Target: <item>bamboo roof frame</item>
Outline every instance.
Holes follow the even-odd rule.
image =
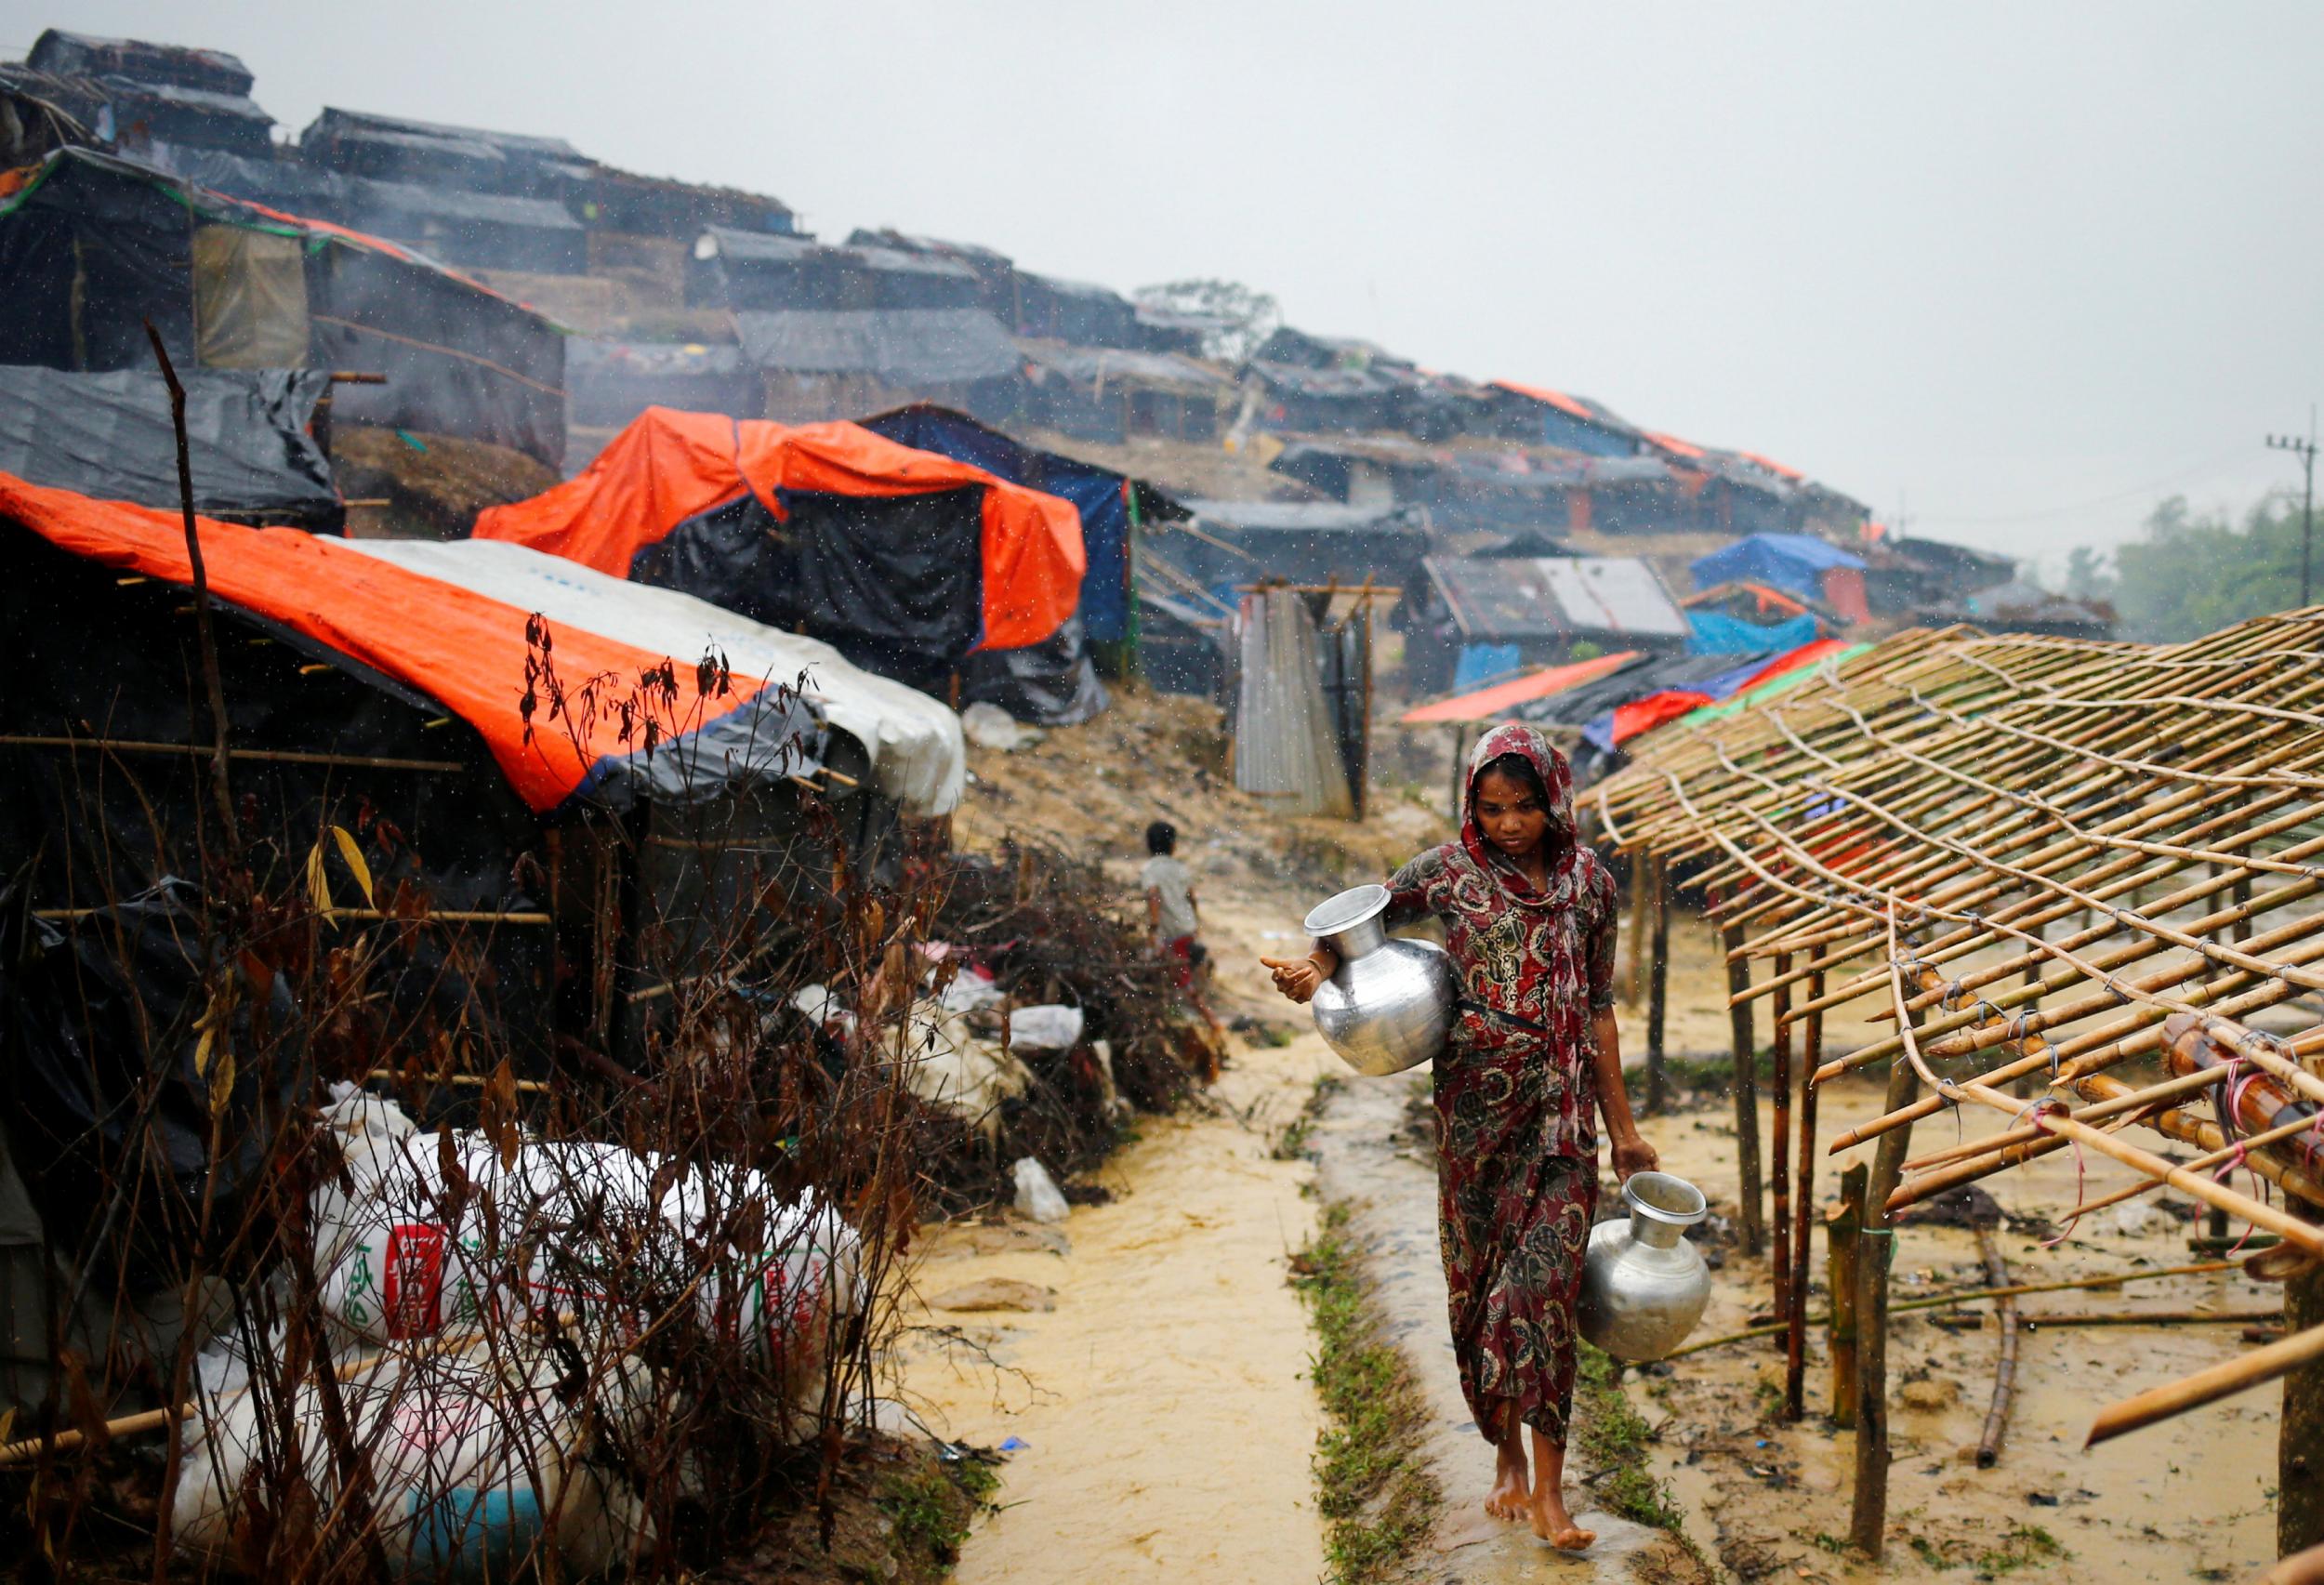
[[[2101,1204],[2168,1184],[2324,1258],[2324,1226],[2265,1199],[2270,1186],[2324,1211],[2324,1018],[2289,1037],[2252,1027],[2251,1017],[2324,991],[2324,608],[2251,620],[2184,644],[2153,646],[1941,628],[1903,631],[1776,695],[1720,717],[1662,729],[1633,745],[1631,763],[1585,794],[1584,808],[1612,844],[1680,875],[1735,944],[1735,1006],[1772,996],[1777,1030],[1868,997],[1897,1032],[1816,1067],[1809,1087],[1876,1063],[1908,1063],[1917,1097],[1831,1142],[1833,1153],[1953,1106],[1998,1109],[2013,1120],[2000,1134],[1908,1160],[1885,1212],[2069,1144],[2113,1156],[2147,1179]],[[2171,1161],[2122,1137],[2135,1124],[2199,1150],[2194,1163]],[[2164,1055],[2171,1076],[2133,1086],[2105,1071],[2150,1052]],[[2023,1079],[2048,1085],[2031,1104],[2000,1087]],[[2286,1358],[2324,1351],[2323,1327],[2309,1335]]]

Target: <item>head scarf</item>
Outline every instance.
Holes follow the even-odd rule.
[[[1479,868],[1494,877],[1508,898],[1523,905],[1545,909],[1563,906],[1574,898],[1589,857],[1578,839],[1572,806],[1572,774],[1564,755],[1535,727],[1508,722],[1487,732],[1470,754],[1461,831],[1461,844]],[[1531,764],[1545,792],[1548,824],[1542,841],[1548,872],[1546,889],[1536,891],[1512,858],[1492,844],[1483,830],[1476,812],[1477,785],[1483,772],[1496,759],[1513,753]]]

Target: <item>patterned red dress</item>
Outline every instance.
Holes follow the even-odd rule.
[[[1503,1420],[1505,1402],[1514,1400],[1521,1421],[1561,1446],[1565,1439],[1576,1366],[1575,1304],[1598,1190],[1591,1014],[1610,1006],[1618,906],[1612,877],[1578,838],[1571,806],[1571,774],[1562,755],[1533,728],[1506,724],[1487,733],[1472,755],[1460,839],[1421,853],[1391,877],[1390,924],[1438,917],[1468,1000],[1546,1028],[1546,1033],[1464,1009],[1433,1076],[1440,1126],[1440,1236],[1447,1280],[1451,1329],[1463,1393],[1480,1432]],[[1476,776],[1490,760],[1513,752],[1532,762],[1549,796],[1551,861],[1546,890],[1536,892],[1512,861],[1486,841],[1474,812]]]

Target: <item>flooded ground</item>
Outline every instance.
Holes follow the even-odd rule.
[[[968,1345],[922,1332],[902,1353],[902,1395],[937,1434],[993,1447],[1014,1436],[1024,1446],[1007,1456],[999,1512],[983,1518],[962,1551],[960,1581],[1206,1580],[1307,1581],[1321,1577],[1324,1554],[1310,1464],[1321,1412],[1306,1375],[1312,1344],[1303,1309],[1288,1280],[1288,1257],[1312,1237],[1316,1211],[1306,1162],[1274,1160],[1274,1147],[1334,1058],[1311,1031],[1281,1049],[1239,1041],[1205,1113],[1140,1122],[1141,1136],[1098,1174],[1113,1203],[1076,1208],[1062,1228],[1063,1251],[1049,1247],[1048,1230],[955,1224],[934,1234],[916,1275],[921,1299],[934,1302],[990,1277],[1053,1291],[1053,1311],[925,1312],[919,1325],[957,1328]],[[1213,938],[1227,955],[1249,945],[1247,933],[1277,925],[1274,913],[1221,900],[1208,911]]]

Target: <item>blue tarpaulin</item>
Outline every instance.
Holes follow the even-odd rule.
[[[1500,644],[1472,643],[1463,647],[1459,657],[1452,692],[1459,694],[1515,671],[1521,664],[1521,647],[1515,643]]]
[[[1689,612],[1688,619],[1692,633],[1687,653],[1699,655],[1756,654],[1783,652],[1815,641],[1819,635],[1817,618],[1811,612],[1771,625],[1755,624],[1715,612]]]
[[[1707,589],[1723,583],[1745,580],[1762,581],[1802,598],[1816,599],[1822,595],[1821,574],[1832,568],[1863,569],[1866,564],[1861,559],[1806,535],[1754,534],[1692,561],[1689,570],[1698,588]]]
[[[1129,636],[1129,489],[1141,490],[1141,508],[1150,520],[1161,496],[1118,473],[1026,446],[957,412],[930,404],[916,404],[862,420],[862,426],[901,444],[973,464],[1004,480],[1063,498],[1080,512],[1087,561],[1079,609],[1086,639],[1116,642]]]

